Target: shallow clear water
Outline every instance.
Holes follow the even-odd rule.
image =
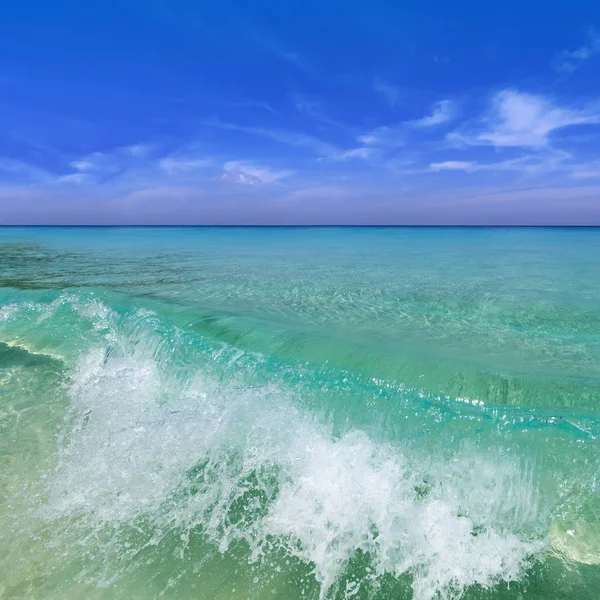
[[[397,599],[498,599],[597,598],[600,572],[600,230],[595,229],[211,228],[0,228],[0,598]]]

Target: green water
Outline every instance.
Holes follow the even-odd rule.
[[[600,572],[600,229],[208,228],[6,228],[0,236],[0,598],[113,599],[157,598],[222,600],[305,599],[597,599]]]

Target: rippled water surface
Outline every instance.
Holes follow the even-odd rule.
[[[410,599],[421,600],[598,599],[600,573],[600,229],[270,228],[0,228],[0,598],[111,599]]]

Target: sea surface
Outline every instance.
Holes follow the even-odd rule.
[[[346,599],[485,600],[598,599],[600,587],[600,229],[406,228],[0,228],[0,598],[57,599],[339,600]]]

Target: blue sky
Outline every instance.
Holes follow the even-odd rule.
[[[3,2],[0,8],[0,223],[101,223],[330,224],[600,224],[600,3],[588,1],[426,2],[214,2],[170,0],[60,1]]]

